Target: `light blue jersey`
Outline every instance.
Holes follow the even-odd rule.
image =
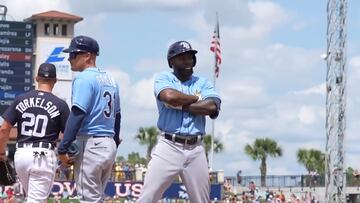
[[[114,135],[114,131],[115,117],[116,113],[120,112],[120,107],[119,88],[116,82],[111,76],[97,68],[87,68],[78,74],[77,74],[73,82],[72,97],[72,105],[77,107],[86,112],[86,115],[79,130],[79,135]]]
[[[170,88],[177,90],[185,94],[190,95],[196,95],[200,94],[203,100],[211,97],[220,99],[220,96],[215,91],[212,84],[208,80],[204,78],[193,75],[188,81],[182,82],[176,78],[176,76],[171,72],[162,72],[156,76],[155,81],[154,89],[159,113],[159,117],[157,125],[160,130],[168,133],[172,133],[186,135],[205,135],[205,116],[198,115],[192,114],[188,112],[169,108],[165,106],[164,102],[159,100],[159,95],[161,91],[165,89]]]

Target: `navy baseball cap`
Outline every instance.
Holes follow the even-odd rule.
[[[74,37],[71,41],[69,48],[64,49],[63,52],[67,53],[86,52],[94,53],[97,55],[99,55],[99,46],[96,40],[89,37],[80,35],[81,36]]]
[[[52,79],[56,79],[57,75],[56,77],[56,69],[55,65],[54,65],[50,63],[42,63],[39,68],[38,70],[38,74],[36,74],[40,77]]]
[[[195,54],[197,53],[197,50],[194,50],[191,46],[189,42],[182,40],[183,41],[178,41],[174,43],[169,47],[167,55],[167,59],[168,61],[169,67],[171,67],[170,63],[170,59],[181,54],[188,52],[193,54],[194,60],[194,67],[196,64],[196,58]]]

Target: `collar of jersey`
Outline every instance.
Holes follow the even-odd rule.
[[[90,67],[88,68],[87,68],[83,71],[100,71],[100,69],[96,67]]]
[[[192,74],[191,77],[189,80],[182,82],[176,77],[174,73],[172,73],[173,77],[174,77],[174,81],[177,82],[179,82],[183,84],[191,83],[193,81],[194,77]]]

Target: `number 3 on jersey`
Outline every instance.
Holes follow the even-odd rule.
[[[35,116],[33,113],[27,113],[27,112],[22,114],[22,117],[24,120],[21,125],[21,134],[27,136],[44,137],[45,135],[47,125],[48,121],[48,117],[46,115],[42,115],[40,114]],[[41,130],[40,131],[40,132],[37,131]]]
[[[114,110],[114,105],[113,103],[115,99],[115,95],[111,94],[109,91],[104,91],[103,96],[106,100],[107,104],[104,109],[104,111],[103,111],[106,118],[110,118],[113,115],[114,118],[115,113],[113,113],[115,109]]]

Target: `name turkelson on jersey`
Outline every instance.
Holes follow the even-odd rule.
[[[37,108],[41,108],[45,110],[49,115],[52,119],[53,118],[60,115],[60,112],[58,108],[53,102],[49,101],[47,101],[47,103],[45,98],[37,97],[29,97],[31,98],[26,98],[19,102],[16,106],[16,110],[17,110],[21,113],[25,112],[28,108],[36,107]]]

